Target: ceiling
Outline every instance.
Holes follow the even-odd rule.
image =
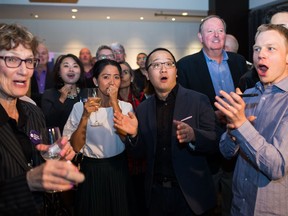
[[[108,15],[110,18],[110,20],[129,21],[139,21],[142,16],[144,21],[155,21],[160,22],[171,21],[173,17],[175,22],[199,22],[203,17],[207,16],[207,11],[194,10],[194,11],[189,10],[185,11],[175,10],[164,10],[152,9],[114,8],[86,6],[77,7],[70,5],[56,5],[51,6],[47,5],[22,5],[0,4],[0,19],[29,19],[62,20],[73,20],[72,15],[76,16],[75,20],[107,20]],[[70,12],[73,8],[77,8],[79,12],[75,13]],[[182,12],[186,12],[189,14],[182,17]],[[34,18],[36,14],[39,18]]]

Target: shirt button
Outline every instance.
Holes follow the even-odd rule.
[[[249,179],[245,178],[245,182],[246,181]]]
[[[167,148],[163,147],[163,151],[166,151],[166,149]]]
[[[246,201],[244,197],[242,200],[244,203]]]

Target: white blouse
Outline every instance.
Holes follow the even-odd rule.
[[[85,156],[93,158],[107,158],[112,157],[119,154],[123,152],[125,148],[125,144],[121,140],[114,127],[113,116],[113,107],[102,107],[96,112],[92,112],[87,123],[86,138],[86,142],[81,151]],[[64,127],[63,136],[67,136],[69,140],[73,133],[77,128],[81,119],[84,107],[82,102],[79,102],[74,105],[69,117]],[[132,106],[130,103],[118,100],[119,107],[121,108],[123,114],[126,115],[130,112],[134,112]],[[95,121],[96,115],[98,121],[102,125],[98,126],[91,126],[91,122]]]

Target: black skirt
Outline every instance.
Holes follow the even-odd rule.
[[[85,176],[85,181],[78,186],[75,199],[75,215],[78,216],[124,216],[133,215],[133,193],[129,187],[131,186],[128,173],[128,165],[125,151],[118,155],[110,158],[98,159],[85,157],[81,163],[81,172],[83,172]]]

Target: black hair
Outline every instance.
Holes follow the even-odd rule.
[[[80,77],[78,81],[76,82],[76,86],[80,88],[84,88],[85,86],[85,74],[84,67],[82,63],[78,57],[72,54],[67,54],[65,55],[61,55],[56,59],[55,64],[53,70],[55,86],[56,89],[60,89],[64,86],[64,82],[62,78],[59,73],[60,73],[60,68],[61,64],[65,58],[71,58],[79,65],[80,69]]]
[[[120,66],[119,63],[113,60],[108,59],[104,59],[97,61],[94,65],[92,69],[93,77],[95,77],[97,80],[100,74],[104,69],[107,65],[111,65],[116,67],[118,69],[119,73],[119,75],[121,75],[121,71],[122,71]]]
[[[149,64],[149,60],[152,54],[158,51],[165,51],[169,53],[172,57],[176,67],[176,60],[174,56],[168,49],[164,48],[160,48],[162,47],[158,48],[155,49],[149,53],[146,59],[145,66],[146,70],[148,71]]]
[[[265,24],[269,24],[271,21],[271,19],[275,14],[283,12],[287,12],[288,14],[288,7],[287,5],[285,6],[273,7],[272,9],[268,10],[265,16],[264,17],[264,22]]]

